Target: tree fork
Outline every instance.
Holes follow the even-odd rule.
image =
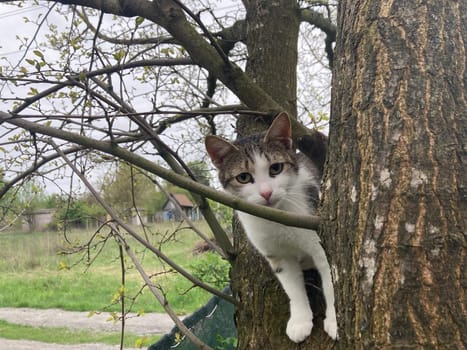
[[[238,253],[232,268],[232,288],[245,307],[237,311],[238,350],[269,349],[276,350],[285,349],[289,350],[302,349],[329,349],[334,343],[323,330],[321,324],[323,314],[320,309],[322,299],[316,298],[318,302],[311,305],[315,314],[313,334],[300,344],[293,343],[286,335],[286,326],[289,316],[289,300],[264,258],[260,256],[247,240],[237,222],[234,226],[235,247]],[[248,1],[247,14],[247,42],[249,55],[246,72],[251,79],[280,105],[284,107],[292,116],[296,116],[296,78],[298,34],[300,15],[296,1],[290,0],[271,1],[265,0]],[[267,127],[266,118],[255,119],[248,116],[238,118],[237,129],[239,135],[247,135]],[[293,129],[294,138],[299,135]]]

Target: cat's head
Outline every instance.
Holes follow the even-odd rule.
[[[226,190],[252,203],[277,207],[280,201],[287,196],[287,192],[296,179],[298,171],[295,152],[292,147],[290,119],[286,113],[281,113],[276,117],[268,130],[264,133],[252,135],[241,139],[235,142],[231,142],[216,136],[207,136],[205,142],[207,151],[213,163],[218,169],[220,182]]]

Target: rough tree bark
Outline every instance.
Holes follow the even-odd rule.
[[[339,349],[463,349],[467,341],[465,285],[466,281],[465,251],[466,179],[467,173],[465,165],[467,56],[467,1],[342,0],[339,4],[338,28],[333,79],[332,111],[327,173],[324,183],[323,234],[334,268],[334,277],[337,281],[337,306],[340,329]]]
[[[312,343],[314,349],[328,349],[331,341],[322,329],[322,306],[315,316],[315,327],[312,337],[300,345],[292,343],[286,335],[285,330],[289,315],[289,301],[264,258],[260,256],[248,242],[237,222],[235,229],[235,244],[238,254],[234,262],[231,274],[233,291],[245,307],[237,310],[236,319],[238,334],[238,349],[305,349]],[[284,107],[292,115],[296,115],[296,76],[298,31],[300,23],[298,7],[296,0],[283,0],[277,1],[258,0],[249,2],[247,10],[247,32],[248,60],[246,73],[280,105]],[[246,116],[238,121],[237,130],[241,136],[266,128],[271,120],[255,119],[250,116]]]

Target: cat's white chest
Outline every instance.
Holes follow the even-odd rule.
[[[309,246],[314,243],[318,245],[320,241],[315,231],[286,226],[247,214],[239,212],[239,218],[251,243],[255,246],[262,255],[267,256],[274,256],[278,257],[287,256],[295,256],[299,258],[310,255],[310,252],[304,250],[304,248]]]

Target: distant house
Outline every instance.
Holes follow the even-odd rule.
[[[162,219],[165,221],[177,220],[177,221],[182,219],[182,215],[177,208],[177,205],[172,202],[175,201],[181,209],[186,216],[191,220],[200,220],[200,214],[198,208],[194,206],[191,200],[184,194],[175,193],[170,195],[172,199],[167,199],[162,208]]]
[[[29,211],[24,213],[23,216],[22,230],[26,232],[41,231],[46,231],[49,227],[52,222],[53,222],[54,216],[56,209],[37,209],[39,210]]]

